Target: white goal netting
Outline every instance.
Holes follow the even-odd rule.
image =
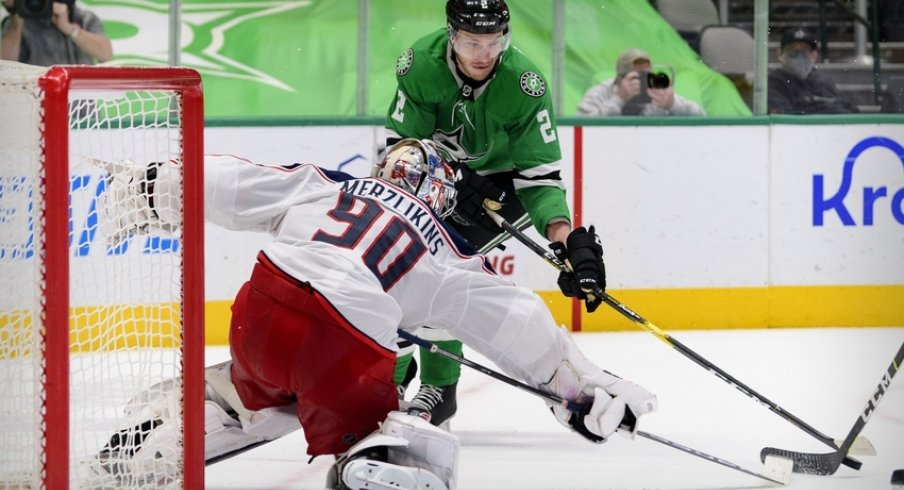
[[[0,488],[55,488],[54,478],[60,478],[71,488],[140,488],[181,487],[184,483],[184,431],[185,293],[184,240],[179,230],[164,234],[131,234],[114,228],[116,223],[105,214],[104,199],[109,179],[97,162],[183,162],[183,130],[181,92],[129,83],[127,89],[116,88],[115,78],[98,83],[74,84],[64,92],[63,111],[53,111],[41,78],[48,68],[0,62],[0,222],[0,394]],[[154,444],[154,454],[133,454],[145,442]],[[62,132],[53,131],[54,118],[66,117]],[[54,201],[53,192],[65,185],[66,199]],[[56,321],[59,305],[64,305],[63,321]],[[53,338],[63,339],[64,348],[54,348]],[[68,468],[68,477],[55,476],[59,468]],[[57,231],[65,225],[66,244]],[[61,159],[53,154],[68,145]],[[60,440],[65,442],[64,452],[54,445]],[[67,462],[54,461],[62,455]]]

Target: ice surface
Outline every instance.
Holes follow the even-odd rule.
[[[600,446],[588,442],[559,425],[539,398],[464,367],[459,387],[459,409],[451,428],[461,439],[459,489],[739,489],[775,487],[768,482],[644,439],[630,440],[616,436]],[[842,440],[853,426],[904,338],[904,328],[818,328],[714,331],[670,331],[674,338],[816,429]],[[633,331],[616,333],[581,333],[574,335],[582,349],[602,367],[641,384],[659,395],[659,411],[641,418],[641,429],[718,457],[758,473],[766,472],[758,457],[761,447],[770,446],[806,452],[831,452],[828,447],[699,366],[647,332]],[[322,489],[330,458],[320,457],[309,464],[301,431],[206,468],[206,487],[210,489]],[[841,466],[835,474],[827,477],[793,474],[787,489],[890,489],[889,476],[894,469],[904,467],[904,380],[901,372],[862,433],[877,447],[878,455],[857,457],[864,463],[860,472]],[[226,348],[208,348],[207,365],[229,357]],[[465,355],[487,365],[493,365],[465,348]]]

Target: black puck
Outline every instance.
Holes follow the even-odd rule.
[[[891,483],[897,485],[904,485],[904,469],[899,469],[892,472],[891,478]]]

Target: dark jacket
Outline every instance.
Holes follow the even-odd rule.
[[[838,92],[834,82],[816,69],[812,70],[805,80],[801,80],[782,68],[770,71],[768,79],[768,113],[797,114],[834,114],[859,112],[857,108],[853,103]]]

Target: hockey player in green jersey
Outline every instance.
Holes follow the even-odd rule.
[[[486,198],[501,205],[500,214],[520,229],[532,225],[551,242],[550,246],[558,257],[569,260],[575,272],[560,274],[559,285],[565,295],[585,299],[588,311],[593,311],[602,301],[586,293],[596,286],[605,288],[605,271],[602,259],[602,249],[593,227],[572,229],[564,185],[560,177],[561,155],[553,107],[546,81],[535,65],[517,48],[511,45],[510,16],[505,0],[448,0],[446,5],[447,27],[420,39],[398,57],[396,68],[398,88],[386,119],[387,148],[403,138],[427,138],[436,141],[456,167],[457,206],[450,222],[475,248],[486,253],[508,237],[486,213],[484,205]],[[422,349],[421,356],[420,390],[410,402],[410,409],[439,426],[455,414],[456,408],[456,388],[461,365]],[[400,352],[395,378],[401,397],[415,373],[412,345]],[[443,331],[426,328],[421,334],[451,352],[462,354],[462,344]]]

